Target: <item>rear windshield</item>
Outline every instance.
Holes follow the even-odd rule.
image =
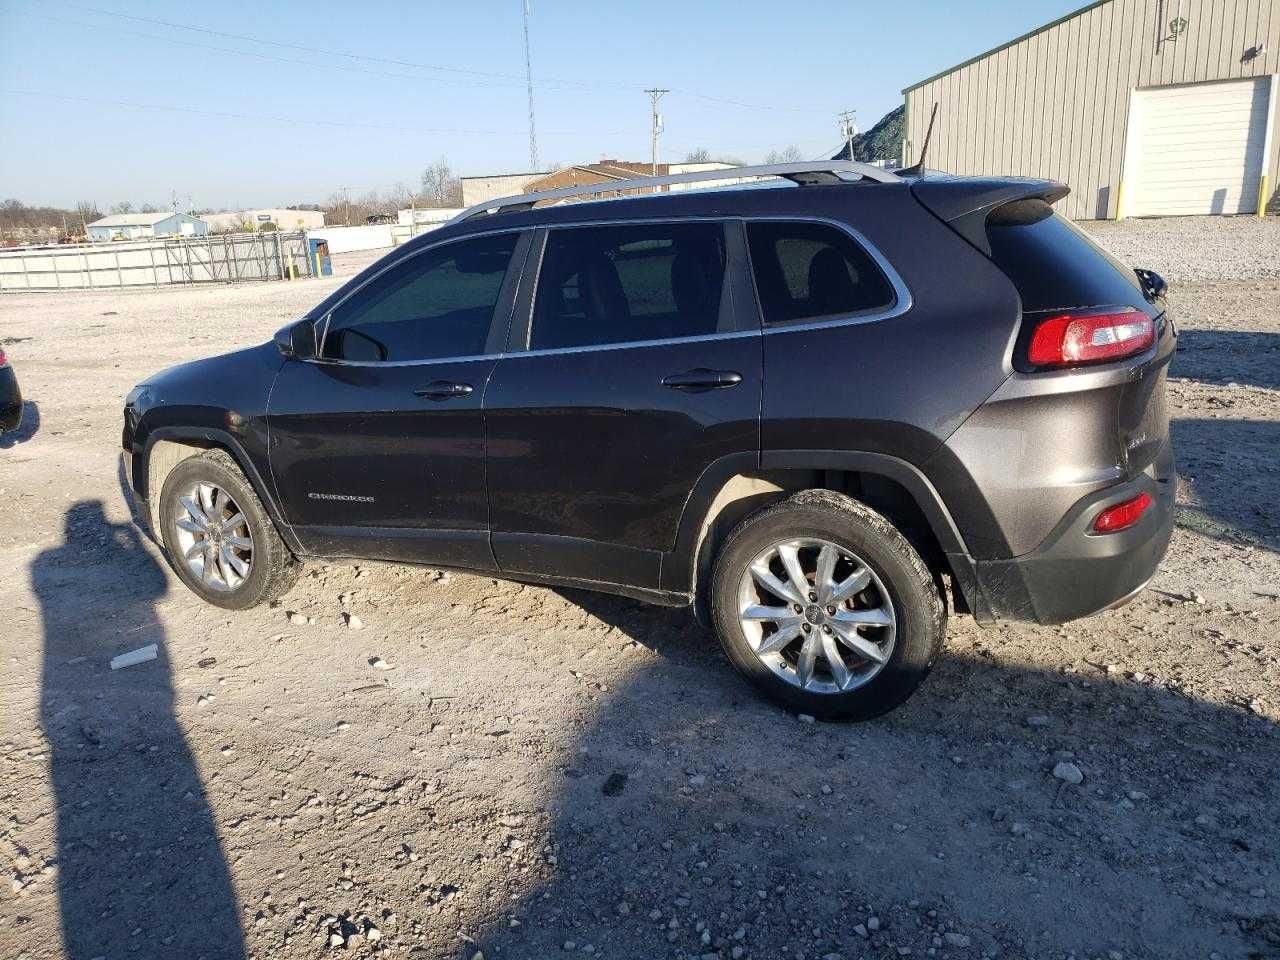
[[[1042,199],[1026,199],[1005,204],[991,213],[987,220],[987,235],[994,261],[1012,280],[1020,295],[1024,311],[1035,311],[1110,305],[1125,305],[1144,308],[1147,302],[1137,277],[1131,269],[1105,251],[1070,221],[1054,212]]]

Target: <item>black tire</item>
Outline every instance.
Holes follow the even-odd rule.
[[[231,455],[220,449],[212,449],[180,462],[167,476],[160,495],[156,516],[164,546],[171,566],[180,579],[195,593],[211,604],[230,609],[246,609],[282,596],[291,588],[299,573],[299,565],[280,537],[261,501]],[[196,574],[184,559],[178,520],[185,510],[180,500],[197,484],[211,484],[226,492],[245,519],[252,541],[248,573],[235,584],[219,589]],[[219,575],[215,566],[211,575],[216,579]]]
[[[730,534],[716,558],[709,599],[715,629],[728,658],[742,674],[771,699],[796,712],[833,720],[866,720],[888,712],[904,702],[922,682],[938,656],[945,636],[946,609],[934,576],[905,537],[884,516],[848,496],[827,490],[808,490],[745,518]],[[863,685],[839,692],[812,692],[778,675],[755,654],[739,616],[739,589],[750,563],[773,544],[794,539],[822,540],[836,545],[864,562],[878,578],[896,617],[894,642],[887,660]]]

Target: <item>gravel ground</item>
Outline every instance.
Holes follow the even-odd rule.
[[[232,288],[0,297],[0,333],[32,404],[26,426],[0,450],[0,596],[6,615],[0,688],[0,845],[12,891],[0,904],[0,957],[55,958],[570,957],[669,958],[1255,958],[1280,956],[1280,695],[1280,345],[1277,221],[1210,219],[1091,225],[1116,253],[1169,274],[1182,338],[1170,390],[1181,471],[1178,522],[1169,556],[1152,586],[1124,609],[1055,629],[1012,624],[985,631],[956,616],[942,662],[915,698],[887,719],[857,726],[806,723],[755,699],[685,612],[408,566],[312,564],[282,605],[234,614],[201,604],[170,574],[159,551],[132,526],[118,477],[119,404],[130,386],[159,367],[262,339],[342,279]],[[159,660],[112,673],[109,657],[154,641]],[[369,258],[339,258],[342,276]]]
[[[1183,283],[1192,281],[1229,282],[1280,277],[1280,218],[1232,217],[1194,217],[1126,220],[1118,223],[1105,221],[1084,224],[1087,230],[1125,262],[1150,269]]]

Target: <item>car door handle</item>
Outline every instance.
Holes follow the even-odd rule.
[[[465,383],[440,380],[429,383],[426,387],[412,391],[415,395],[426,399],[441,400],[465,396],[473,392],[472,385]]]
[[[662,379],[662,385],[670,388],[692,392],[698,392],[735,386],[742,382],[742,375],[736,371],[714,370],[703,368],[697,368],[682,373],[672,374]]]

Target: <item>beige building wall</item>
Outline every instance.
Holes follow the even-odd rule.
[[[464,177],[460,179],[462,190],[462,204],[464,208],[480,203],[522,193],[528,184],[547,175],[546,171],[533,173]]]
[[[1063,213],[1082,220],[1115,216],[1122,178],[1131,95],[1133,90],[1168,85],[1261,76],[1280,72],[1280,0],[1101,0],[1008,44],[906,89],[906,153],[909,163],[916,163],[934,102],[939,108],[925,165],[959,174],[1003,174],[1053,178],[1072,187],[1072,194],[1057,206]],[[1273,136],[1266,164],[1273,207],[1280,183],[1280,137]],[[1187,23],[1177,40],[1170,40],[1170,22],[1180,16]],[[1278,124],[1277,103],[1270,103],[1272,125]]]

